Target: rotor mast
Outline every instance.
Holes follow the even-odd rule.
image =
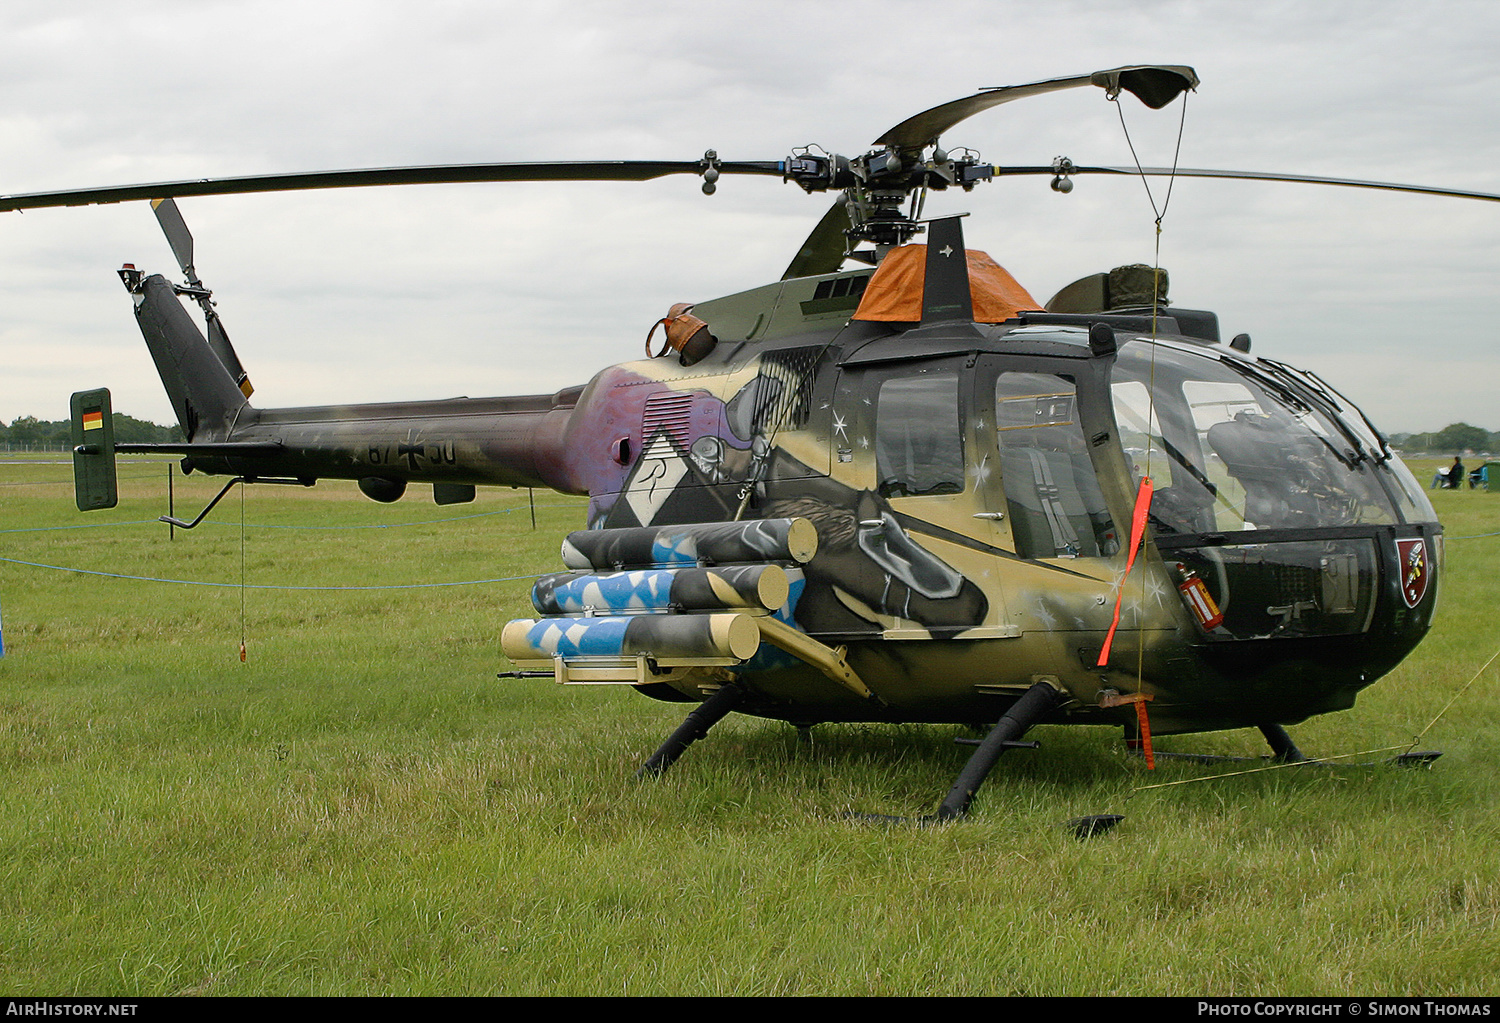
[[[818,240],[819,232],[841,231],[845,239],[840,257],[877,264],[891,248],[907,243],[921,229],[920,216],[927,192],[959,187],[965,191],[1003,171],[993,165],[980,162],[979,154],[965,148],[951,153],[942,147],[939,136],[958,123],[990,107],[1021,98],[1088,85],[1101,87],[1113,102],[1122,90],[1131,93],[1152,109],[1158,109],[1199,83],[1193,68],[1183,66],[1132,66],[1010,87],[992,88],[918,113],[885,132],[864,155],[851,158],[804,146],[785,161],[784,177],[812,193],[842,188],[841,202],[847,214],[847,227],[836,217],[825,217],[788,272],[826,272],[826,264],[809,271],[809,252],[820,251],[829,259],[834,248],[830,239]],[[875,247],[858,251],[858,244],[869,242]]]

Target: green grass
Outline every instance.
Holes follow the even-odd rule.
[[[0,464],[0,531],[1,551],[0,612],[6,649],[0,671],[0,985],[11,993],[176,994],[1488,994],[1500,952],[1496,674],[1491,666],[1421,740],[1447,753],[1432,770],[1303,768],[1141,789],[1230,770],[1167,761],[1154,773],[1124,756],[1115,730],[1040,727],[1041,750],[1004,757],[965,823],[938,828],[853,824],[848,810],[914,815],[932,811],[966,758],[948,728],[820,726],[806,746],[784,725],[732,716],[654,784],[632,774],[686,710],[615,689],[496,679],[499,627],[528,608],[529,581],[418,589],[241,591],[240,497],[232,494],[200,529],[166,539],[162,465],[126,465],[122,506],[86,517],[73,512],[67,465]],[[582,501],[542,493],[533,533],[524,491],[484,492],[475,505],[371,504],[346,485],[250,489],[244,501],[244,581],[251,586],[384,586],[533,575],[558,568],[557,542],[582,519]],[[1349,710],[1292,729],[1305,751],[1323,755],[1406,744],[1432,721],[1500,646],[1500,537],[1449,541],[1439,622],[1428,642]],[[1500,531],[1500,494],[1434,493],[1450,538]],[[1163,739],[1172,750],[1260,754],[1264,744],[1250,731]],[[1100,811],[1128,815],[1111,835],[1080,843],[1059,826],[1068,818]],[[129,575],[233,584],[205,587],[74,574],[18,565],[17,560]],[[196,512],[217,484],[178,478],[178,511]],[[272,529],[265,526],[416,523],[384,529]]]

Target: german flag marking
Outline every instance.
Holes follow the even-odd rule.
[[[83,430],[102,429],[104,424],[102,410],[84,411],[82,418],[82,426]]]

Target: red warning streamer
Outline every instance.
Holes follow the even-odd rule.
[[[1154,769],[1154,755],[1149,720],[1146,704],[1154,698],[1151,694],[1137,692],[1129,694],[1112,693],[1101,697],[1099,707],[1107,709],[1134,703],[1139,733],[1135,739],[1126,738],[1127,749],[1142,751],[1148,769]]]
[[[1120,620],[1125,584],[1142,542],[1154,487],[1149,476],[1143,476],[1140,481],[1132,517],[1131,533],[1125,571],[1118,584],[1113,619],[1102,647],[1096,666],[1103,667],[1107,665],[1112,644]]]
[[[1154,769],[1154,756],[1149,721],[1146,706],[1146,699],[1136,699],[1136,707],[1138,726],[1143,755],[1148,769]]]

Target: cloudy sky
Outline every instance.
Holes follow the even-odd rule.
[[[1077,0],[910,3],[905,0],[452,2],[6,3],[0,46],[0,193],[265,172],[426,163],[584,159],[695,159],[711,147],[727,159],[773,160],[806,143],[851,154],[907,115],[975,90],[1140,63],[1190,63],[1203,81],[1187,103],[1181,165],[1371,178],[1500,192],[1500,5],[1489,2]],[[197,260],[264,406],[554,391],[640,352],[647,329],[675,301],[706,299],[775,280],[830,200],[768,178],[727,178],[711,199],[689,177],[640,184],[491,184],[190,199],[180,204],[197,240]],[[1355,398],[1388,431],[1435,429],[1457,420],[1500,430],[1500,204],[1280,184],[1181,180],[1176,183],[1159,244],[1176,303],[1218,310],[1225,333],[1250,332],[1257,353],[1315,369]],[[151,272],[176,272],[148,205],[138,203],[0,215],[0,417],[66,418],[70,391],[108,384],[119,410],[166,423],[172,416],[114,272],[125,261]],[[1154,213],[1139,180],[1080,179],[1071,196],[1051,193],[1044,178],[1012,178],[930,200],[927,214],[966,212],[969,245],[989,251],[1041,300],[1086,273],[1154,259]],[[943,139],[1001,164],[1130,162],[1116,108],[1092,88],[1025,100],[973,117]],[[1152,112],[1126,97],[1125,117],[1144,164],[1170,164],[1180,108]]]

